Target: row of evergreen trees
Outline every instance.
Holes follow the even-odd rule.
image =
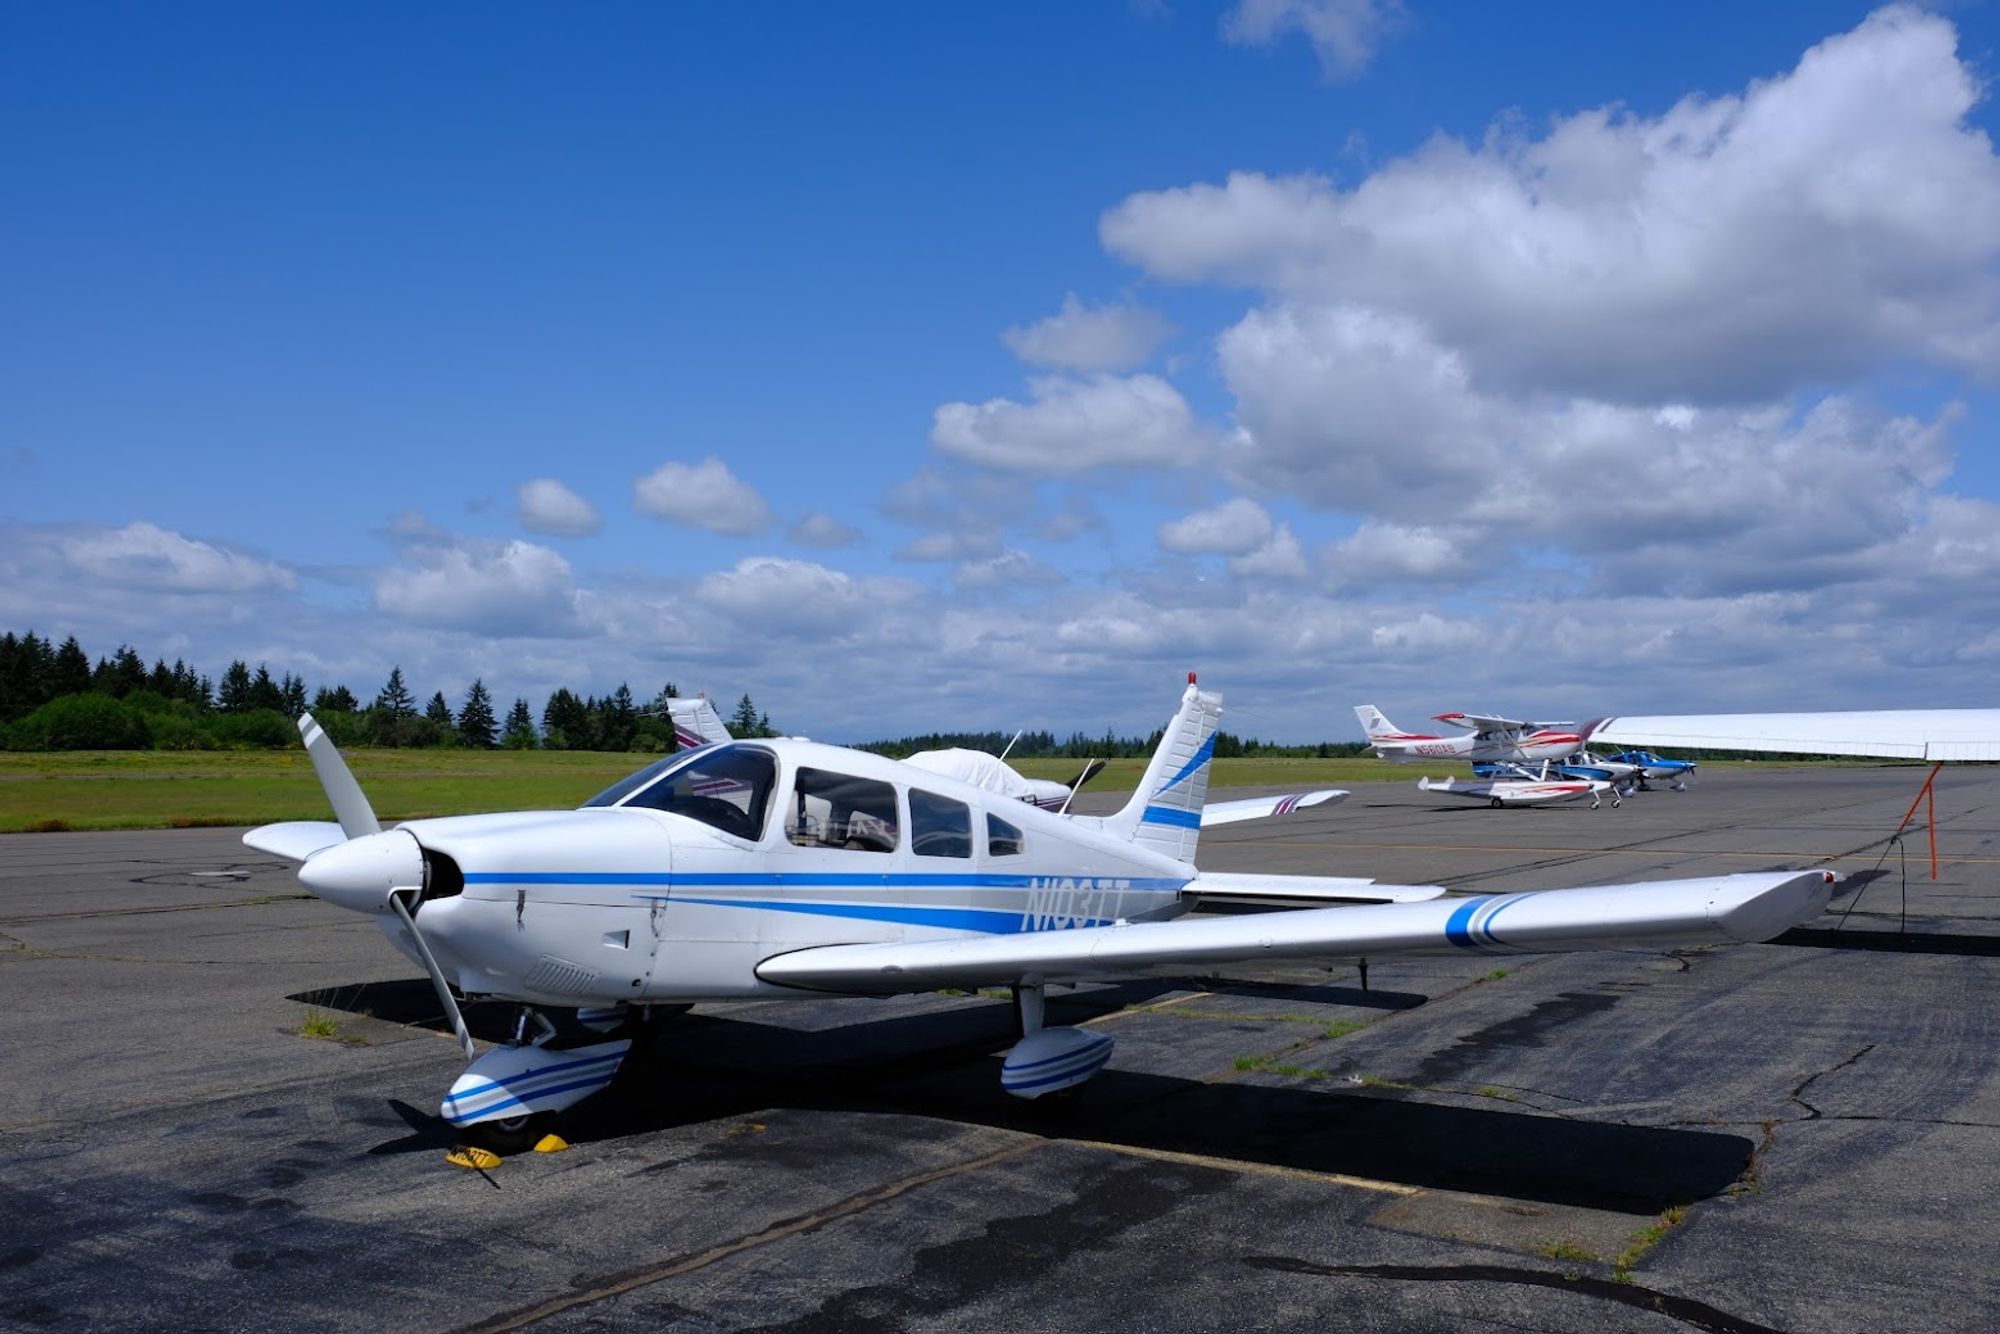
[[[919,751],[954,748],[975,749],[998,755],[1004,752],[1008,759],[1065,758],[1076,760],[1149,757],[1157,748],[1162,734],[1158,729],[1148,736],[1119,736],[1109,729],[1100,737],[1078,731],[1059,741],[1051,731],[1023,731],[1016,735],[1003,732],[941,732],[868,743],[859,748],[900,759]],[[1362,754],[1368,749],[1365,743],[1321,743],[1298,745],[1283,745],[1217,731],[1214,755],[1220,759],[1253,756],[1321,758]]]
[[[0,747],[19,750],[88,749],[195,749],[297,745],[295,719],[309,708],[338,744],[398,747],[448,746],[666,752],[676,748],[666,701],[679,693],[671,682],[641,705],[625,683],[603,699],[558,688],[536,718],[525,698],[516,698],[503,720],[483,680],[474,680],[456,709],[439,690],[420,708],[398,665],[367,706],[345,685],[329,684],[309,694],[304,678],[290,671],[274,678],[267,665],[232,661],[218,684],[178,659],[169,667],[162,658],[150,668],[129,644],[94,663],[73,635],[57,645],[32,631],[19,637],[10,631],[0,635]],[[769,719],[744,695],[730,720],[735,735],[772,735]]]

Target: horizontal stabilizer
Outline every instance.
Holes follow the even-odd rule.
[[[1306,809],[1337,804],[1351,794],[1344,790],[1327,789],[1308,792],[1208,803],[1203,806],[1200,823],[1205,828],[1265,817],[1289,815]]]
[[[1835,877],[1824,871],[1783,871],[1632,884],[1359,906],[905,942],[812,947],[774,956],[757,966],[758,977],[776,984],[830,992],[886,995],[937,989],[1151,975],[1202,977],[1241,964],[1278,959],[1338,960],[1483,954],[1522,954],[1609,948],[1669,949],[1765,940],[1825,910]]]
[[[251,829],[243,835],[242,841],[249,847],[302,863],[316,852],[345,841],[346,836],[340,825],[332,822],[297,821],[270,824]]]

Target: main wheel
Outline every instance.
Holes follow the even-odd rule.
[[[525,1113],[519,1116],[479,1122],[466,1128],[466,1137],[479,1146],[504,1156],[523,1152],[539,1141],[546,1132],[547,1115]]]
[[[1491,808],[1498,809],[1503,807],[1504,803],[1501,798],[1496,796],[1490,799],[1489,804]]]

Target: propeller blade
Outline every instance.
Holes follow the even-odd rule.
[[[308,712],[300,717],[298,725],[312,764],[344,834],[349,839],[380,833],[381,826],[363,792],[332,741]]]
[[[469,1062],[476,1058],[476,1051],[459,1007],[441,970],[416,924],[413,915],[400,893],[393,893],[388,896],[391,907],[401,919],[413,942],[426,968],[435,991]]]
[[[1079,789],[1105,769],[1106,761],[1102,759],[1093,759],[1087,765],[1080,775],[1069,785],[1072,791]]]

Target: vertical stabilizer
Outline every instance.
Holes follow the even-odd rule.
[[[1197,845],[1221,708],[1221,695],[1200,690],[1191,675],[1178,712],[1167,727],[1142,779],[1125,809],[1104,820],[1103,828],[1131,839],[1135,843],[1191,864]]]
[[[1357,705],[1354,710],[1365,733],[1371,741],[1400,735],[1394,726],[1379,709],[1371,704]]]
[[[707,697],[702,695],[692,698],[671,697],[667,702],[679,748],[686,750],[730,740],[732,736]]]

